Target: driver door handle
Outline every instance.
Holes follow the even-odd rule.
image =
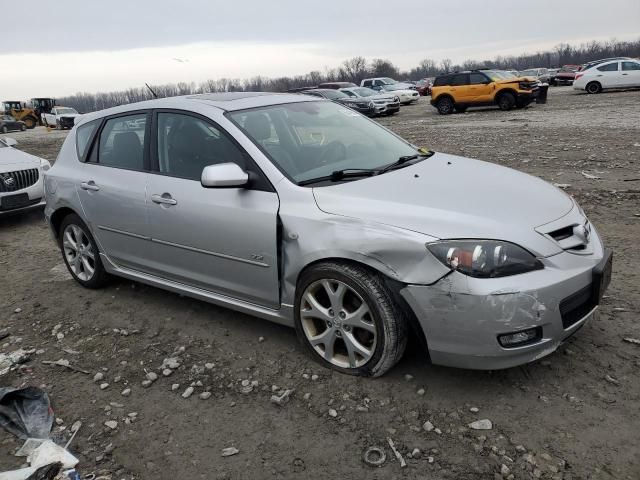
[[[177,205],[177,200],[173,199],[169,193],[165,193],[161,195],[155,194],[151,195],[151,199],[154,203],[158,204],[169,205]]]
[[[98,191],[100,190],[100,187],[96,185],[94,181],[92,180],[91,180],[87,182],[81,182],[80,186],[83,190]]]

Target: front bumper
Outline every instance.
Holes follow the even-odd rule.
[[[34,184],[22,189],[9,192],[0,192],[0,216],[22,212],[37,208],[42,208],[46,202],[44,197],[43,178],[41,170],[38,176],[38,180]],[[13,200],[4,200],[8,197],[13,197]]]
[[[595,281],[600,282],[598,270],[606,260],[607,254],[597,239],[598,245],[594,254],[586,256],[565,252],[543,259],[545,269],[516,276],[492,279],[475,279],[454,271],[431,286],[408,285],[400,292],[414,312],[424,332],[432,362],[440,365],[472,369],[504,369],[535,361],[553,352],[566,340],[595,316],[600,297],[590,295]],[[523,346],[504,348],[498,341],[498,336],[530,329],[541,327],[542,336],[531,343]],[[588,296],[579,296],[586,291]]]

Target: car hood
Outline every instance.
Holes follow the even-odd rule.
[[[40,158],[15,149],[11,147],[2,147],[0,150],[0,173],[5,172],[13,171],[18,169],[35,168],[40,166],[41,162]]]
[[[359,98],[373,100],[377,100],[394,101],[394,100],[398,95],[394,92],[387,92],[389,93],[385,93],[373,95],[366,97],[361,97]]]
[[[568,195],[545,181],[518,171],[486,162],[444,154],[437,154],[413,165],[376,176],[332,186],[313,188],[317,206],[325,212],[403,228],[441,239],[462,238],[479,238],[504,240],[519,244],[540,256],[548,256],[561,252],[557,244],[536,232],[534,228],[561,218],[572,210],[574,203]]]

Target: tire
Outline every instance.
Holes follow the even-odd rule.
[[[37,124],[37,120],[34,117],[28,116],[21,119],[25,124],[27,129],[33,129],[35,128]]]
[[[516,98],[511,92],[506,92],[499,95],[497,99],[497,103],[500,109],[504,111],[508,111],[514,108],[516,104]]]
[[[70,273],[77,282],[85,288],[96,289],[100,288],[108,283],[109,277],[102,263],[97,245],[88,228],[78,215],[74,214],[70,214],[64,218],[61,224],[58,237],[59,241],[59,246],[66,266]],[[82,246],[80,257],[82,259],[76,264],[71,257],[78,257],[78,249],[73,247],[74,242],[76,246],[79,242]],[[92,274],[86,266],[87,264],[94,267]],[[93,254],[93,259],[88,255]],[[75,255],[71,254],[75,251]]]
[[[438,111],[441,115],[447,115],[453,113],[454,109],[454,105],[453,100],[449,97],[443,97],[436,102],[436,107]]]
[[[464,113],[466,112],[468,107],[464,106],[456,106],[455,108],[455,112],[458,113]]]
[[[56,122],[56,128],[57,130],[61,130],[63,129],[59,121],[57,119]]]
[[[20,125],[20,130],[23,131],[27,130],[26,129],[26,126],[23,124]]]
[[[602,89],[602,87],[600,83],[596,81],[592,81],[586,85],[585,90],[590,94],[596,94],[601,93]]]
[[[295,325],[298,338],[309,355],[324,366],[349,375],[368,377],[379,377],[389,370],[402,358],[407,342],[407,321],[402,311],[393,298],[380,275],[356,264],[332,262],[315,265],[303,273],[298,282],[295,305]],[[350,315],[363,310],[358,319]]]
[[[2,133],[5,134],[9,131],[8,130],[6,126],[3,126],[2,129]]]

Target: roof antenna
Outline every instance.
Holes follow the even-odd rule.
[[[145,83],[146,86],[153,96],[154,96],[157,100],[158,96],[154,90],[147,84],[149,83]]]

